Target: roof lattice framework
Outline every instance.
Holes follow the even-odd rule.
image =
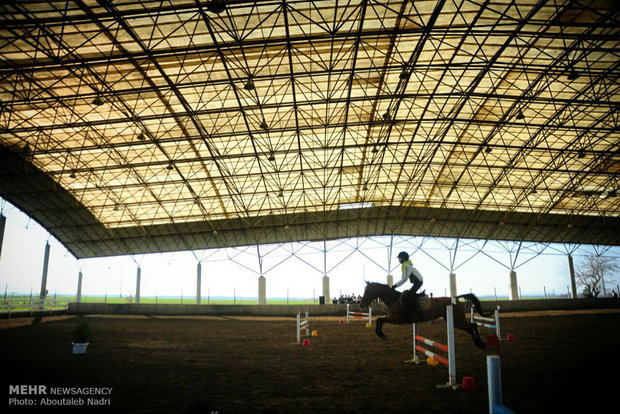
[[[615,0],[509,0],[493,1],[443,0],[188,1],[85,0],[33,1],[4,2],[0,7],[0,194],[40,222],[78,257],[385,234],[399,234],[603,244],[620,244],[620,200],[617,195],[620,166],[620,11]]]

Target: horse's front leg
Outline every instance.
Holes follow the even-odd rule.
[[[385,321],[386,318],[378,318],[376,321],[376,330],[375,328],[376,333],[381,339],[386,340],[387,338],[385,334],[384,334],[382,330],[382,326]]]

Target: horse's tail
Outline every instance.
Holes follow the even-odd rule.
[[[469,294],[465,294],[457,296],[457,299],[461,298],[471,302],[474,307],[475,311],[479,314],[484,317],[488,317],[493,315],[493,311],[488,313],[482,311],[482,307],[480,302],[479,300],[474,294],[468,293]]]

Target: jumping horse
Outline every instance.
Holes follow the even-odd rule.
[[[381,338],[386,341],[387,337],[382,330],[383,323],[400,324],[417,323],[431,321],[441,317],[446,318],[446,306],[452,304],[452,298],[448,297],[443,297],[431,298],[430,309],[419,312],[415,317],[407,313],[400,303],[400,292],[384,284],[373,282],[366,282],[367,284],[360,306],[364,309],[368,307],[370,303],[378,298],[387,306],[389,316],[377,319],[375,333]],[[480,337],[477,324],[470,322],[466,316],[465,307],[463,302],[459,302],[458,299],[464,299],[472,304],[476,312],[483,316],[490,316],[491,314],[483,313],[479,299],[474,294],[464,294],[456,297],[457,300],[453,308],[453,313],[454,327],[461,330],[468,332],[471,336],[476,346],[481,349],[486,349],[486,345]]]

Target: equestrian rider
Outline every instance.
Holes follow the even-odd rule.
[[[400,301],[401,304],[409,314],[416,314],[416,308],[417,302],[416,293],[423,283],[423,278],[419,271],[412,266],[412,263],[407,252],[402,251],[397,255],[398,259],[401,264],[402,274],[401,280],[392,286],[393,288],[397,288],[404,284],[408,280],[413,284],[412,288],[403,292]]]

